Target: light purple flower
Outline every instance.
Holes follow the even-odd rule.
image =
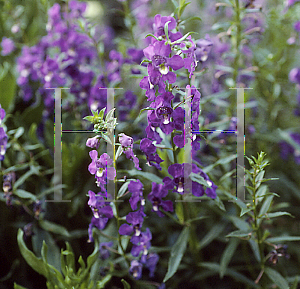
[[[134,278],[138,280],[139,279],[141,278],[142,274],[142,269],[143,265],[138,261],[136,260],[132,260],[131,263],[131,265],[129,270],[131,274],[132,274]]]
[[[15,44],[14,44],[13,40],[9,39],[11,38],[3,37],[2,40],[1,44],[2,50],[1,54],[4,56],[8,55],[12,52],[13,52],[15,48]]]
[[[139,181],[141,180],[137,180],[135,181],[130,181],[128,188],[129,192],[132,194],[130,200],[129,200],[132,210],[136,210],[138,202],[141,202],[141,206],[144,206],[145,202],[144,198],[143,197],[143,184]]]

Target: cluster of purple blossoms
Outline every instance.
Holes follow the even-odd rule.
[[[129,192],[131,192],[131,197],[129,201],[132,209],[137,211],[128,213],[126,217],[126,223],[121,225],[119,229],[120,235],[127,235],[132,236],[130,240],[133,245],[131,251],[132,256],[138,258],[131,261],[130,273],[132,274],[135,279],[140,279],[142,275],[142,270],[143,266],[149,269],[149,276],[153,277],[154,273],[159,257],[156,253],[149,253],[149,249],[151,245],[152,236],[151,232],[148,227],[144,233],[141,230],[145,215],[144,210],[145,200],[143,196],[143,185],[139,180],[135,181],[130,181],[128,188]],[[138,210],[138,203],[140,203],[140,207]]]
[[[0,161],[4,160],[5,152],[6,154],[6,149],[8,138],[6,133],[3,127],[2,126],[2,122],[6,114],[4,109],[1,107],[1,103],[0,106]]]
[[[105,202],[106,198],[111,199],[111,196],[106,193],[100,193],[96,194],[92,191],[90,189],[88,193],[89,195],[89,199],[88,204],[93,212],[93,216],[90,223],[88,231],[89,237],[89,242],[94,242],[93,238],[92,229],[94,227],[98,228],[99,230],[103,230],[105,227],[109,219],[113,218],[113,211],[110,205],[110,202]]]
[[[217,187],[209,178],[206,173],[205,173],[199,168],[194,164],[183,163],[185,164],[172,164],[168,169],[169,174],[173,177],[172,179],[169,177],[165,177],[163,180],[166,189],[171,190],[180,194],[191,192],[195,196],[200,197],[204,195],[204,192],[209,198],[215,199],[217,195],[216,196],[216,191]],[[205,191],[202,185],[197,182],[192,181],[190,177],[191,173],[199,174],[207,182],[208,186]]]
[[[103,153],[98,159],[98,154],[97,150],[93,150],[89,152],[90,158],[91,156],[92,161],[89,166],[88,169],[91,174],[95,175],[96,181],[97,186],[101,187],[102,190],[105,191],[104,186],[107,182],[107,180],[113,180],[116,176],[116,171],[114,167],[112,167],[113,163],[113,161],[109,156],[107,153]]]

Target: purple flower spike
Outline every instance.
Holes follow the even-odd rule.
[[[160,206],[163,210],[168,211],[173,211],[173,205],[172,201],[168,200],[163,200],[161,199],[167,196],[168,192],[167,188],[162,184],[157,184],[153,182],[152,185],[152,190],[150,194],[148,195],[148,199],[151,201],[152,205],[152,211],[154,211],[161,217],[162,217],[165,215],[159,210]]]
[[[3,128],[1,126],[0,129],[0,160],[1,162],[4,158],[4,154],[5,156],[7,143],[8,138]]]
[[[149,276],[151,279],[154,275],[154,274],[158,260],[159,260],[159,256],[155,253],[151,253],[147,255],[145,265],[149,270]]]

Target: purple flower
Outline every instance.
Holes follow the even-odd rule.
[[[169,174],[174,178],[172,179],[166,176],[163,180],[166,188],[182,194],[186,193],[189,189],[192,193],[192,194],[198,197],[203,196],[205,192],[207,196],[211,198],[216,198],[216,190],[217,186],[210,180],[206,173],[199,169],[195,164],[190,164],[187,163],[183,164],[175,164],[171,165],[168,169]],[[198,174],[205,179],[209,186],[204,190],[203,186],[197,182],[191,180],[190,175],[192,172]]]
[[[290,71],[289,75],[289,79],[291,82],[300,84],[300,68],[294,68]]]
[[[149,193],[148,198],[151,201],[152,205],[152,211],[155,211],[161,217],[163,217],[165,215],[159,210],[160,206],[163,210],[168,211],[173,211],[173,204],[171,200],[162,200],[162,198],[166,197],[168,193],[167,187],[166,189],[163,184],[158,184],[154,182],[152,184],[152,190],[150,194]]]
[[[173,30],[176,26],[176,21],[174,17],[170,16],[162,16],[159,14],[157,14],[156,16],[155,14],[153,28],[154,32],[157,37],[165,35],[164,27],[166,22],[170,21],[168,25],[168,30]]]
[[[128,136],[123,133],[119,134],[119,140],[122,147],[123,151],[128,159],[130,159],[134,162],[135,166],[138,170],[142,170],[141,169],[139,166],[139,161],[135,154],[134,156],[133,149],[133,138]]]
[[[8,138],[7,135],[4,130],[3,127],[0,127],[0,161],[3,161],[4,159],[4,158],[6,151],[7,142]]]
[[[294,29],[298,32],[300,32],[300,21],[298,21],[294,23]]]
[[[149,276],[151,279],[154,275],[154,272],[156,268],[157,263],[159,259],[159,256],[155,253],[151,253],[146,256],[145,265],[149,270]]]
[[[4,37],[3,36],[1,44],[2,50],[1,54],[4,56],[9,55],[15,48],[14,42],[10,38]]]
[[[132,194],[130,200],[129,200],[132,210],[136,210],[138,202],[141,202],[141,205],[144,206],[145,202],[144,198],[143,197],[143,184],[139,181],[141,180],[138,180],[134,181],[130,181],[129,186],[128,184],[128,189]]]
[[[286,5],[289,7],[293,5],[297,2],[299,2],[299,0],[286,0]]]
[[[130,212],[126,217],[126,221],[132,225],[124,224],[122,224],[119,229],[120,236],[121,235],[131,235],[133,232],[135,236],[140,236],[141,232],[141,226],[142,226],[145,214],[144,213],[142,210],[141,210],[134,212]]]
[[[108,218],[96,218],[93,216],[89,225],[88,232],[89,237],[88,242],[94,242],[92,230],[94,226],[95,227],[99,230],[103,230],[105,227],[108,221]]]
[[[109,219],[113,217],[113,212],[109,202],[105,202],[104,196],[107,194],[103,193],[99,193],[96,195],[93,191],[89,191],[88,193],[89,195],[89,199],[88,204],[93,212],[93,216],[89,225],[88,234],[89,232],[89,242],[93,242],[92,228],[95,227],[99,229],[100,230],[104,229]],[[111,198],[110,194],[106,197]]]
[[[102,242],[104,243],[100,243],[99,246],[100,258],[103,260],[108,259],[110,255],[110,250],[109,252],[108,248],[113,246],[113,242]]]
[[[173,118],[175,126],[175,129],[178,130],[182,131],[182,134],[180,135],[175,135],[173,138],[174,143],[177,147],[182,148],[184,147],[185,143],[185,131],[184,127],[185,119],[185,112],[183,108],[179,107],[177,107],[173,112]]]
[[[152,235],[150,230],[148,229],[150,228],[146,228],[146,232],[142,232],[139,236],[132,236],[131,240],[129,241],[134,244],[132,248],[131,253],[134,257],[138,257],[141,251],[142,253],[143,251],[143,255],[147,255],[148,253],[148,249],[149,249],[151,245],[150,240],[152,239]]]
[[[139,279],[141,278],[142,274],[142,269],[143,265],[138,261],[136,260],[132,260],[131,263],[131,265],[129,270],[131,274],[132,274],[134,278],[138,280]]]
[[[105,200],[103,196],[104,195],[100,193],[96,195],[93,191],[89,190],[88,195],[89,193],[89,199],[88,204],[93,212],[94,217],[97,218],[102,218],[104,217],[111,218],[113,217],[113,213],[112,209],[109,205],[109,202],[105,202]]]
[[[95,175],[97,181],[95,182],[99,185],[101,184],[99,183],[106,184],[106,179],[113,180],[116,176],[116,172],[114,167],[107,167],[113,165],[113,161],[112,161],[107,153],[103,153],[98,160],[97,156],[98,158],[98,152],[95,150],[93,150],[89,152],[90,158],[91,156],[92,161],[89,166],[88,169],[91,174]]]
[[[1,103],[0,106],[0,126],[2,122],[2,121],[4,118],[6,114],[5,111],[1,106]]]
[[[195,51],[198,60],[202,61],[200,62],[204,62],[206,61],[211,50],[213,45],[213,43],[210,38],[208,34],[206,34],[204,39],[199,39],[196,44],[197,46],[196,53]]]
[[[96,136],[92,138],[88,138],[88,140],[86,142],[86,146],[91,148],[95,148],[98,149],[100,144],[100,141],[99,136]]]
[[[154,166],[158,169],[160,170],[162,169],[159,164],[164,161],[156,154],[156,148],[152,143],[152,141],[146,138],[145,138],[141,140],[140,145],[140,149],[145,153],[147,161],[147,164],[150,166]]]
[[[164,41],[156,41],[143,50],[144,54],[151,62],[147,65],[148,75],[150,75],[143,78],[140,83],[140,87],[147,90],[145,95],[148,97],[148,101],[153,101],[155,98],[155,91],[154,86],[158,84],[158,92],[162,94],[165,90],[165,85],[164,81],[168,81],[170,83],[174,83],[176,80],[176,74],[168,69],[178,70],[184,66],[184,62],[182,58],[178,55],[174,55],[170,57],[171,52],[171,48],[169,44],[166,46]]]

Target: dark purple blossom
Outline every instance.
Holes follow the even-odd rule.
[[[154,211],[161,217],[165,216],[164,215],[159,209],[160,207],[165,211],[173,211],[173,204],[171,200],[162,200],[162,198],[166,197],[168,193],[168,191],[163,184],[158,184],[154,182],[152,184],[152,190],[148,196],[148,199],[151,201],[152,205],[152,211]]]
[[[131,192],[131,197],[129,201],[131,206],[132,210],[136,210],[138,202],[141,202],[141,206],[143,206],[145,205],[145,201],[143,197],[143,184],[139,181],[141,180],[138,180],[134,181],[130,181],[128,188],[129,192]]]
[[[132,248],[131,253],[134,257],[138,257],[140,253],[141,251],[143,255],[147,255],[148,253],[148,249],[149,249],[151,245],[150,240],[152,239],[152,235],[150,230],[148,229],[150,228],[146,228],[146,232],[142,232],[139,236],[132,236],[132,237],[130,241],[134,244]]]
[[[186,164],[172,164],[168,169],[169,174],[174,178],[166,177],[163,180],[166,188],[178,193],[183,194],[189,191],[194,195],[198,197],[203,196],[205,192],[207,196],[211,198],[216,198],[216,190],[217,186],[211,181],[207,175],[194,164],[184,163]],[[207,182],[208,186],[205,191],[202,185],[197,182],[191,180],[190,175],[192,173],[199,174]]]
[[[122,147],[123,151],[128,159],[130,159],[134,162],[135,166],[138,170],[142,170],[141,169],[139,166],[139,160],[133,152],[133,138],[128,136],[123,133],[119,134],[119,140]]]
[[[130,212],[126,217],[126,221],[132,225],[124,224],[122,224],[119,229],[120,236],[121,235],[131,235],[133,232],[135,236],[140,236],[141,232],[141,226],[142,226],[145,215],[143,211],[141,210],[134,212]]]
[[[176,130],[182,131],[182,134],[178,134],[173,137],[174,144],[178,147],[181,148],[183,148],[185,144],[185,130],[184,126],[185,120],[185,112],[183,108],[179,107],[177,107],[173,112],[173,118]]]
[[[11,54],[11,52],[13,52],[15,48],[15,44],[14,44],[13,40],[9,39],[11,38],[3,37],[2,39],[1,46],[2,48],[1,55],[5,56]]]
[[[105,202],[104,196],[103,198],[104,193],[100,193],[96,195],[93,191],[89,190],[88,195],[89,193],[89,199],[88,204],[90,207],[92,211],[95,218],[102,218],[104,217],[111,218],[113,217],[113,213],[112,209],[109,205],[109,202]]]
[[[131,263],[131,265],[129,270],[131,274],[132,274],[134,278],[138,280],[139,279],[141,278],[142,274],[142,269],[143,265],[138,261],[136,260],[132,260]]]
[[[158,260],[159,260],[159,256],[155,253],[150,253],[146,256],[145,265],[149,270],[149,276],[151,279],[154,275],[154,274]]]
[[[159,164],[164,161],[158,156],[158,155],[156,152],[156,148],[152,143],[152,141],[146,138],[145,138],[141,140],[140,145],[140,149],[145,153],[147,161],[147,164],[150,166],[154,166],[158,169],[160,170],[162,169]]]
[[[208,34],[206,34],[204,39],[199,39],[196,44],[197,48],[195,53],[196,55],[197,60],[204,62],[208,59],[209,54],[213,46],[213,43],[210,38]],[[226,49],[227,51],[227,47],[226,45]],[[220,46],[218,49],[220,50]],[[219,52],[220,54],[220,51]]]
[[[100,230],[104,229],[109,219],[113,217],[113,212],[111,207],[110,206],[110,202],[106,202],[104,197],[106,197],[105,193],[100,193],[96,194],[92,191],[88,191],[89,197],[89,199],[88,204],[93,212],[93,216],[89,225],[88,234],[89,232],[89,242],[93,242],[92,229],[94,227],[98,228]],[[110,200],[111,196],[110,195],[106,195]]]
[[[160,144],[161,138],[154,133],[155,129],[150,129],[151,127],[153,128],[160,127],[162,131],[166,134],[170,134],[174,129],[174,124],[171,120],[173,109],[171,105],[171,102],[174,97],[174,95],[170,92],[166,92],[161,95],[158,96],[153,103],[151,103],[150,107],[155,108],[155,110],[149,110],[148,113],[148,122],[150,127],[147,131],[146,129],[148,139],[152,139],[158,141]]]
[[[8,137],[3,127],[0,126],[0,160],[1,162],[4,158],[6,151],[7,144],[8,138]],[[1,107],[1,103],[0,105],[0,125],[1,125],[3,120],[5,116],[5,110]]]

